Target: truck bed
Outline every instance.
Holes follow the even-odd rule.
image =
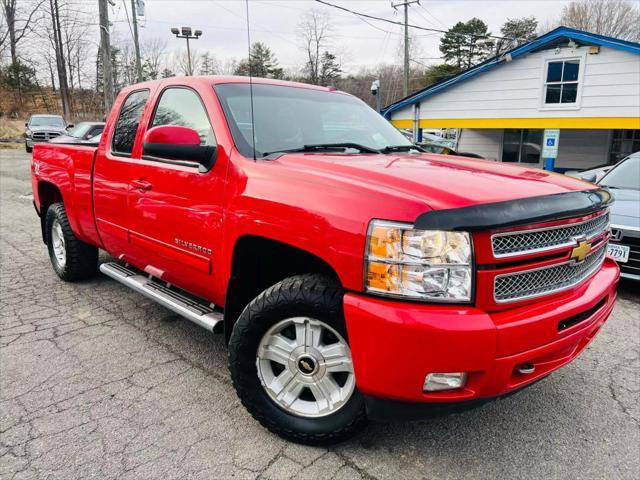
[[[34,145],[32,160],[32,170],[36,175],[33,181],[34,200],[37,210],[42,205],[48,205],[57,201],[56,191],[62,196],[72,229],[77,233],[78,238],[86,242],[99,245],[100,241],[95,225],[93,210],[92,185],[93,169],[97,147],[89,145],[43,143]]]

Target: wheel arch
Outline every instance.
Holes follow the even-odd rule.
[[[63,197],[60,188],[52,183],[47,181],[38,181],[38,194],[40,219],[42,239],[45,244],[47,244],[47,238],[45,224],[46,226],[46,217],[47,211],[52,204],[57,203],[64,203]]]
[[[334,268],[325,260],[301,248],[262,236],[245,235],[238,238],[234,246],[231,262],[231,269],[226,294],[224,322],[225,339],[228,343],[234,325],[245,307],[262,291],[284,279],[298,274],[317,273],[327,275],[340,284],[340,279]]]

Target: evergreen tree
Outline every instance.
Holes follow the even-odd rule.
[[[440,64],[429,66],[425,71],[425,85],[423,86],[428,86],[439,82],[456,74],[462,70],[456,65]]]
[[[536,18],[532,16],[519,19],[508,19],[501,28],[501,35],[507,39],[499,39],[496,48],[498,54],[502,53],[532,40],[537,37],[538,22]]]
[[[492,52],[492,43],[487,41],[488,31],[488,26],[481,20],[477,18],[473,18],[465,23],[461,22],[456,23],[441,39],[440,49],[446,62],[461,69],[469,68],[490,56]]]
[[[164,68],[160,74],[161,79],[162,78],[168,78],[176,76],[174,75],[176,74],[167,68]]]
[[[282,68],[278,66],[277,60],[271,49],[261,42],[254,42],[251,46],[249,59],[242,60],[238,65],[234,73],[237,75],[247,76],[251,75],[257,77],[281,79],[285,76]]]
[[[321,55],[319,74],[319,84],[326,86],[331,84],[340,78],[342,71],[335,55],[326,51]]]

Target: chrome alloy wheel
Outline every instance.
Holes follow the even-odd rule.
[[[52,223],[51,234],[51,238],[53,250],[55,257],[57,263],[60,268],[64,268],[66,264],[66,255],[65,242],[63,233],[61,225],[57,219]]]
[[[280,321],[266,332],[258,346],[256,363],[258,376],[264,389],[272,400],[285,411],[302,417],[323,417],[334,413],[346,404],[355,390],[355,380],[349,346],[342,336],[335,330],[323,322],[305,317],[296,317]]]

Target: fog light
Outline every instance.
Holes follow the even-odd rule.
[[[423,391],[429,392],[438,391],[458,389],[464,387],[467,377],[467,372],[454,372],[452,373],[431,373],[426,376],[423,387]]]

